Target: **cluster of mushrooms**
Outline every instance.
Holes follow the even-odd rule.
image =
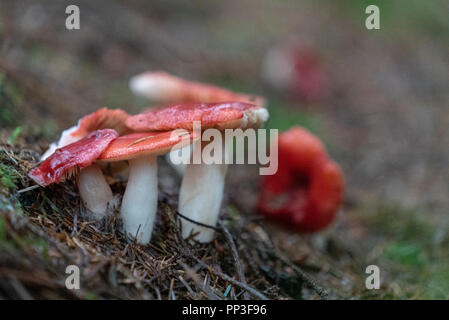
[[[264,106],[264,99],[234,92],[210,85],[187,81],[162,72],[147,72],[131,79],[130,86],[132,91],[167,106],[160,108],[152,108],[132,117],[122,110],[101,109],[80,119],[77,125],[63,132],[58,142],[53,143],[42,156],[40,165],[30,171],[29,176],[38,184],[44,187],[75,176],[82,202],[86,208],[99,220],[107,214],[109,205],[114,202],[114,196],[102,170],[105,163],[127,161],[129,165],[128,183],[121,204],[120,213],[125,234],[141,244],[146,244],[150,241],[157,209],[158,188],[157,175],[157,156],[164,155],[176,149],[185,148],[196,142],[203,149],[206,144],[201,141],[200,135],[193,130],[193,122],[200,122],[202,131],[212,127],[220,130],[258,128],[268,119],[268,113]],[[210,242],[215,234],[213,228],[217,222],[222,200],[227,164],[189,164],[185,166],[180,190],[178,211],[185,219],[181,219],[182,234],[184,238],[191,238],[199,242]]]
[[[120,109],[112,110],[103,108],[80,119],[77,125],[63,132],[58,142],[52,143],[49,148],[42,156],[40,165],[30,171],[29,176],[42,187],[76,176],[80,196],[85,208],[97,219],[104,218],[115,198],[102,170],[107,163],[128,163],[128,183],[121,203],[120,212],[125,234],[141,244],[146,244],[150,241],[157,209],[158,190],[157,171],[157,156],[189,148],[194,144],[201,150],[208,145],[194,129],[194,122],[200,122],[202,131],[214,127],[222,132],[226,129],[237,129],[260,128],[268,118],[264,98],[237,93],[211,85],[188,81],[162,72],[147,72],[131,78],[130,87],[133,92],[166,106],[159,108],[151,108],[133,116]],[[344,187],[342,172],[336,163],[329,158],[321,141],[303,128],[295,127],[280,134],[278,140],[278,169],[275,175],[262,176],[260,196],[256,209],[267,217],[291,228],[305,232],[312,232],[324,228],[331,223],[342,202]],[[221,206],[227,164],[190,163],[186,165],[177,165],[176,169],[183,175],[179,196],[178,210],[181,215],[182,237],[205,243],[212,241]],[[228,152],[223,144],[222,154]]]

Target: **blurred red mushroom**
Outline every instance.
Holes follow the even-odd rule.
[[[129,84],[131,91],[138,95],[143,96],[151,100],[162,103],[177,103],[200,102],[206,103],[217,102],[225,102],[230,101],[251,103],[261,107],[265,107],[265,100],[263,97],[241,93],[237,93],[214,85],[186,80],[169,74],[165,72],[159,71],[156,72],[149,71],[136,75],[131,79]]]
[[[301,98],[306,101],[314,101],[322,99],[326,93],[328,85],[328,80],[319,55],[316,51],[311,48],[299,43],[296,41],[289,41],[269,50],[265,56],[262,68],[262,75],[267,84],[279,92]]]
[[[328,158],[323,145],[319,139],[301,127],[295,127],[279,135],[278,154],[278,170],[276,174],[269,176],[263,176],[259,201],[257,205],[258,210],[267,217],[293,229],[304,232],[313,232],[325,228],[333,221],[343,199],[344,188],[343,175],[338,165]]]

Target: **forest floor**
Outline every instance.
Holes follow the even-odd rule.
[[[73,33],[64,28],[64,0],[53,4],[28,1],[3,1],[0,11],[0,298],[89,299],[232,299],[236,298],[277,299],[449,299],[449,196],[449,148],[449,100],[448,45],[449,25],[441,7],[447,6],[443,2],[401,1],[382,6],[382,29],[376,33],[363,29],[364,14],[363,1],[349,1],[343,6],[330,1],[275,4],[270,1],[258,1],[257,7],[249,0],[210,4],[203,3],[195,9],[181,1],[151,1],[78,1],[82,14],[82,29]],[[271,118],[267,126],[284,130],[293,125],[303,125],[320,137],[345,173],[346,198],[334,224],[321,233],[310,235],[298,234],[267,223],[253,210],[258,193],[259,176],[254,166],[231,166],[228,176],[223,207],[215,241],[206,245],[192,245],[179,238],[176,210],[180,177],[160,158],[158,216],[151,245],[141,246],[126,240],[120,231],[121,222],[116,211],[103,221],[90,221],[83,211],[73,180],[46,188],[34,188],[26,173],[38,163],[40,155],[62,130],[75,124],[80,117],[101,107],[122,108],[131,113],[140,111],[146,102],[133,96],[127,86],[130,76],[149,69],[164,70],[190,79],[210,82],[239,91],[261,94],[267,97]],[[319,52],[325,65],[330,86],[328,96],[309,104],[271,91],[260,81],[260,65],[265,51],[291,34],[297,35]],[[67,265],[78,265],[81,270],[81,290],[68,290],[65,285]],[[365,286],[367,265],[378,265],[381,273],[381,289],[368,291]],[[118,196],[124,193],[124,182],[110,178],[112,189]]]

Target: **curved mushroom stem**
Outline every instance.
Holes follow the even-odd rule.
[[[128,184],[122,200],[121,215],[123,220],[125,233],[130,236],[136,239],[139,244],[146,244],[150,241],[155,217],[157,209],[157,197],[158,193],[157,182],[157,156],[145,156],[129,160],[129,175]]]
[[[213,227],[216,225],[221,207],[227,164],[187,164],[180,191],[179,202],[179,212],[183,215],[197,222],[209,225]],[[210,228],[200,226],[181,218],[182,224],[182,234],[183,238],[187,238],[193,233],[198,233],[193,239],[203,243],[212,241],[214,234],[214,230]]]
[[[112,200],[113,194],[108,183],[106,181],[101,169],[95,164],[93,164],[88,167],[82,169],[78,176],[78,187],[82,201],[85,207],[94,214],[95,218],[100,219],[106,215],[108,203]]]

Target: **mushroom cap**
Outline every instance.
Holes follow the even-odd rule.
[[[305,129],[300,127],[293,127],[279,135],[278,146],[278,150],[280,161],[284,161],[289,162],[285,165],[297,170],[311,170],[311,167],[319,160],[327,157],[327,153],[324,145],[320,139]]]
[[[120,109],[116,109],[112,110],[107,108],[102,108],[90,114],[85,116],[79,120],[77,125],[63,131],[60,138],[57,143],[52,143],[47,151],[42,155],[41,159],[44,160],[54,152],[58,148],[60,148],[79,140],[85,137],[95,130],[106,129],[113,129],[120,135],[126,133],[128,130],[125,124],[126,119],[130,116],[126,112]]]
[[[177,130],[158,132],[154,132],[134,133],[119,137],[110,143],[109,145],[98,158],[99,161],[104,161],[108,162],[135,159],[135,158],[146,155],[161,155],[173,150],[187,146],[200,137],[197,134],[183,130]]]
[[[213,85],[190,81],[160,71],[154,72],[149,71],[135,76],[130,81],[130,87],[133,92],[137,94],[158,102],[169,103],[206,102],[204,103],[216,102],[237,101],[251,103],[255,104],[261,107],[265,106],[265,100],[261,97],[238,93],[222,88]]]
[[[337,212],[343,201],[344,189],[344,183],[343,174],[339,166],[333,160],[328,160],[317,166],[313,172],[308,196],[309,200],[304,209],[304,214],[297,214],[301,211],[295,210],[296,214],[292,216],[293,224],[298,226],[298,230],[306,232],[311,232],[319,230],[330,224],[334,219]]]
[[[257,209],[267,217],[280,223],[290,228],[304,232],[311,232],[320,230],[332,222],[343,200],[344,186],[343,175],[338,165],[327,157],[324,147],[318,138],[301,128],[296,127],[279,135],[278,154],[278,170],[274,175],[262,177],[261,192]]]
[[[46,186],[50,184],[60,182],[71,176],[81,168],[87,167],[93,163],[113,140],[118,137],[118,133],[112,129],[104,129],[95,131],[89,134],[84,138],[58,149],[38,166],[29,172],[29,177],[42,186]]]
[[[105,107],[81,118],[78,123],[75,130],[70,133],[70,137],[78,137],[82,138],[86,136],[91,132],[96,130],[105,129],[114,129],[119,135],[124,134],[127,130],[125,123],[126,119],[130,116],[124,111],[120,109],[109,109]]]
[[[322,64],[320,56],[317,50],[303,42],[298,42],[296,38],[290,40],[272,48],[268,51],[263,60],[262,67],[262,76],[267,84],[278,91],[289,95],[293,98],[299,98],[306,101],[314,101],[319,100],[326,96],[329,86],[328,75]]]
[[[220,129],[231,128],[256,128],[261,126],[268,118],[268,113],[266,109],[252,104],[239,102],[223,102],[219,103],[191,103],[177,104],[153,111],[149,110],[143,113],[130,117],[126,120],[126,124],[130,129],[135,131],[158,130],[170,130],[179,128],[189,130],[193,130],[193,121],[200,121],[203,129],[208,128],[216,128]]]

